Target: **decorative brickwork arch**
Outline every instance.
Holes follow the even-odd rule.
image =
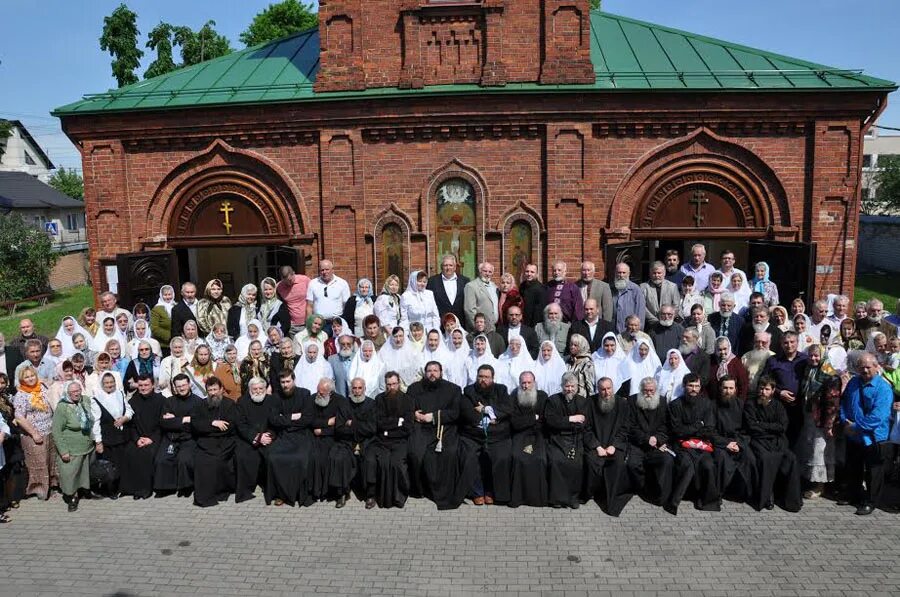
[[[385,272],[382,264],[385,260],[385,253],[384,241],[385,229],[389,227],[398,227],[403,239],[402,259],[404,271],[408,274],[411,266],[410,261],[411,235],[413,228],[409,217],[392,202],[388,207],[382,211],[374,218],[373,239],[373,260],[375,271],[373,292],[377,296],[380,292],[385,280],[389,274]],[[405,288],[406,278],[401,275],[401,293]]]
[[[527,257],[528,261],[535,264],[540,272],[542,267],[541,260],[542,232],[544,228],[541,216],[523,202],[519,201],[500,218],[497,228],[502,231],[501,257],[501,271],[505,271],[511,261],[511,237],[514,226],[525,224],[530,228],[532,245],[530,253]],[[517,284],[522,280],[517,279]]]
[[[218,139],[207,150],[177,167],[163,180],[148,205],[149,235],[141,240],[146,244],[177,246],[228,244],[295,244],[303,235],[303,223],[310,220],[297,187],[280,168],[262,156],[249,151],[235,149]]]
[[[757,156],[746,148],[721,138],[705,128],[696,131],[686,137],[669,142],[649,152],[631,168],[616,193],[609,215],[608,238],[687,238],[692,236],[757,238],[774,237],[792,240],[790,218],[785,191],[774,172]]]

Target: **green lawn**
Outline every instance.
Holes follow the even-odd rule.
[[[892,312],[896,311],[897,301],[900,296],[900,274],[861,274],[856,277],[856,286],[854,296],[854,302],[861,301],[866,301],[873,297],[881,300],[884,304],[885,310]]]
[[[15,316],[0,317],[0,331],[8,338],[18,334],[18,324],[20,319],[27,317],[34,321],[37,333],[49,336],[55,335],[59,327],[61,319],[67,315],[77,316],[84,307],[93,305],[93,290],[91,286],[79,286],[58,291],[52,300],[46,306],[38,308],[34,305],[24,304],[18,308]]]

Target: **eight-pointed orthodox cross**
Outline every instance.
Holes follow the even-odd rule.
[[[223,226],[225,227],[226,235],[230,235],[232,226],[230,222],[230,213],[234,211],[234,209],[231,205],[230,201],[222,201],[219,211],[224,214],[224,219]]]
[[[696,213],[693,217],[696,221],[697,227],[700,227],[705,218],[702,214],[702,205],[710,203],[703,190],[696,190],[693,194],[689,202],[696,205]]]

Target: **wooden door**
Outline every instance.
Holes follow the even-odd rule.
[[[773,241],[748,241],[748,268],[746,272],[749,278],[755,277],[755,264],[762,261],[769,265],[771,279],[778,287],[780,304],[788,308],[795,298],[801,298],[809,310],[810,304],[814,299],[816,243],[797,243]]]
[[[160,288],[167,283],[178,289],[179,285],[178,272],[178,261],[175,250],[165,250],[163,251],[140,252],[117,255],[116,262],[118,273],[118,291],[119,305],[129,309],[135,304],[141,302],[145,303],[152,308],[158,300]]]

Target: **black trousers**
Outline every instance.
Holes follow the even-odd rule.
[[[884,485],[885,467],[889,463],[893,445],[886,442],[879,443],[867,446],[854,441],[846,441],[846,467],[849,495],[850,499],[857,505],[865,504],[874,506],[878,505],[880,496]]]

